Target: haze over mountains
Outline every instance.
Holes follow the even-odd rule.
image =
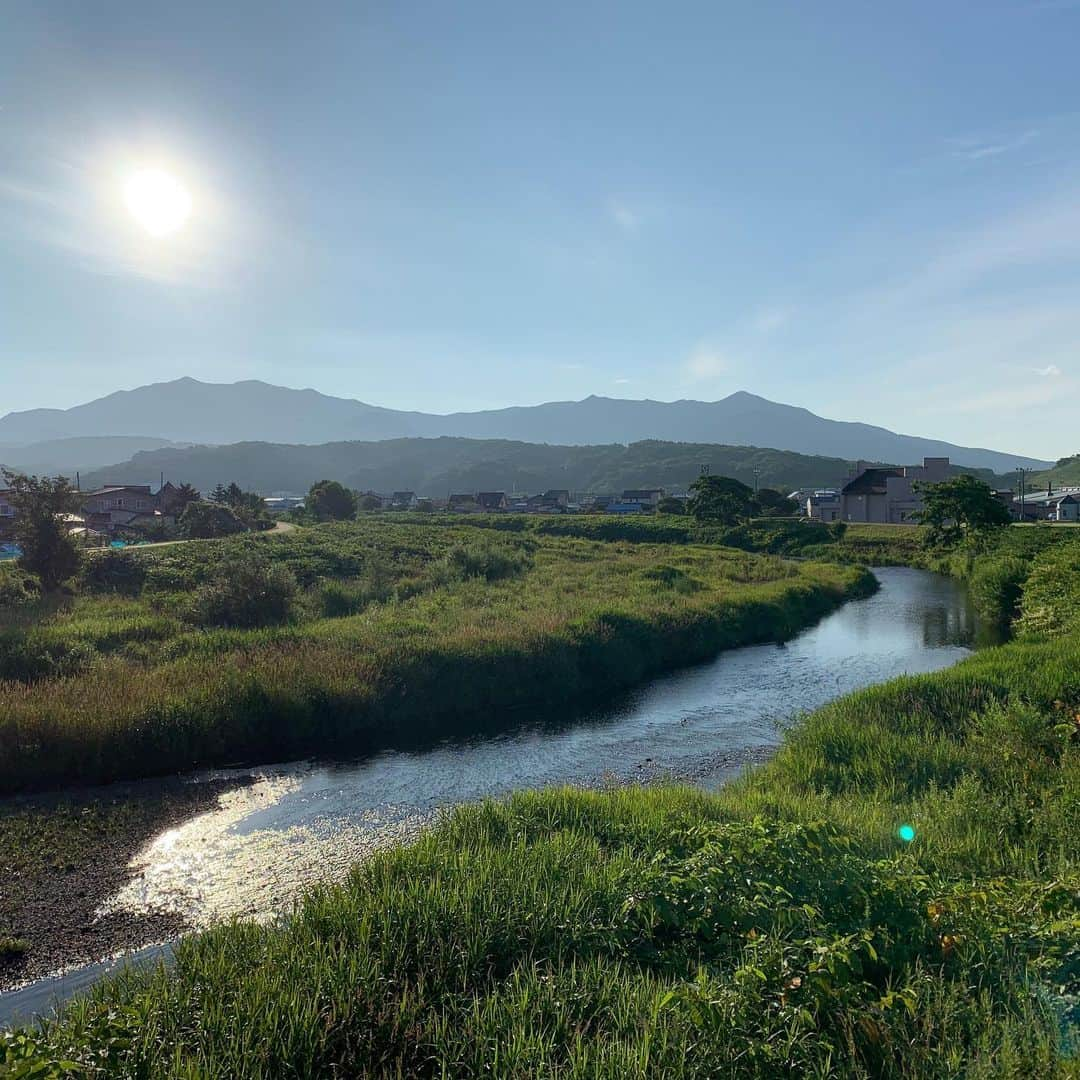
[[[585,446],[653,440],[764,447],[848,460],[861,459],[900,463],[919,462],[923,456],[948,456],[957,464],[1005,473],[1021,465],[1045,468],[1049,463],[1022,455],[900,434],[867,424],[828,420],[799,407],[775,403],[742,390],[716,402],[685,400],[666,402],[589,397],[584,400],[443,415],[388,409],[354,400],[327,396],[311,389],[297,390],[254,381],[215,385],[186,378],[113,393],[67,410],[37,408],[0,417],[0,458],[11,458],[13,453],[33,457],[25,448],[46,441],[105,436],[134,436],[180,443],[227,444],[256,441],[314,445],[343,440],[375,441],[399,438],[448,436]]]

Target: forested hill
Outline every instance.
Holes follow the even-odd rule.
[[[683,490],[707,464],[712,473],[731,476],[753,485],[756,474],[759,485],[789,490],[796,487],[837,485],[848,475],[849,461],[765,448],[654,441],[595,446],[564,446],[501,440],[480,440],[444,437],[301,445],[249,442],[213,447],[168,448],[140,453],[127,462],[82,475],[83,487],[113,482],[156,483],[161,476],[208,490],[220,481],[234,481],[249,490],[302,492],[319,479],[336,479],[358,490],[410,490],[437,498],[453,491],[501,490],[534,492],[553,487],[608,493],[650,485]]]

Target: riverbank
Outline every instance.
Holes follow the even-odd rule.
[[[110,985],[7,1053],[12,1060],[90,1062],[105,1074],[270,1076],[328,1074],[343,1066],[372,1075],[635,1076],[1075,1077],[1069,1046],[1080,992],[1080,844],[1074,827],[1080,804],[1080,638],[1067,620],[978,654],[941,673],[899,679],[843,698],[807,716],[770,763],[713,796],[682,788],[549,791],[463,808],[408,847],[384,851],[354,870],[347,883],[315,890],[285,926],[228,925],[180,943],[173,970]],[[1068,613],[1078,597],[1036,589],[1037,607]],[[1046,564],[1044,580],[1061,580]]]
[[[597,699],[661,672],[749,642],[784,639],[846,600],[873,589],[873,578],[859,568],[803,563],[708,546],[603,543],[561,538],[477,538],[476,531],[372,523],[301,531],[293,535],[157,550],[131,588],[131,573],[108,596],[89,594],[35,622],[25,617],[7,630],[8,666],[24,676],[0,683],[1,792],[160,774],[216,764],[286,760],[312,752],[361,754],[443,735],[482,731],[507,710]],[[228,588],[212,579],[215,563],[247,551],[305,585],[287,620],[251,629],[201,625],[183,612],[184,593]]]
[[[1067,572],[1076,553],[1064,549],[1037,557],[1021,607],[1021,637],[936,674],[904,678],[842,698],[805,718],[772,762],[715,795],[677,788],[543,792],[461,809],[411,846],[380,853],[342,884],[313,891],[286,927],[226,926],[180,944],[174,970],[102,987],[93,1001],[73,1006],[63,1021],[8,1049],[9,1060],[94,1062],[96,1068],[161,1076],[326,1074],[341,1066],[375,1075],[694,1076],[1076,1076],[1071,1048],[1080,992],[1080,629],[1075,624],[1080,578]]]
[[[378,847],[402,842],[448,807],[510,792],[568,784],[598,791],[619,785],[681,782],[714,786],[773,755],[783,728],[798,711],[905,671],[936,670],[964,656],[977,633],[965,591],[949,580],[906,569],[877,571],[880,587],[872,596],[843,606],[787,642],[733,649],[701,664],[662,675],[590,709],[560,710],[558,715],[518,713],[504,719],[504,732],[484,738],[440,739],[409,753],[385,753],[359,760],[298,762],[250,771],[254,782],[226,793],[187,822],[175,822],[142,850],[105,906],[111,928],[128,928],[123,945],[133,949],[162,935],[142,932],[147,912],[165,912],[193,931],[237,918],[265,918],[288,911],[307,887],[347,878],[350,864],[367,858]],[[11,1009],[24,1010],[26,1000],[48,1003],[50,990],[43,986],[15,999],[0,995],[0,1028]],[[98,789],[97,798],[112,798],[129,785]],[[78,974],[53,985],[58,992],[78,983]],[[145,798],[153,792],[154,781],[133,786]],[[67,957],[56,957],[50,966],[67,965]],[[50,921],[63,920],[63,911],[52,911]]]
[[[189,926],[179,913],[157,909],[135,914],[125,911],[98,917],[99,909],[130,879],[130,862],[151,838],[217,805],[220,795],[248,781],[237,778],[193,783],[168,780],[145,784],[119,784],[69,795],[37,796],[0,802],[0,863],[3,867],[3,887],[0,891],[0,937],[18,945],[0,953],[0,990],[39,978],[60,968],[100,960],[115,953],[173,937]]]

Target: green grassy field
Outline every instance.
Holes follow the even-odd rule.
[[[500,535],[465,529],[376,521],[299,530],[293,534],[159,548],[138,554],[108,574],[92,564],[81,593],[65,603],[13,608],[0,635],[0,792],[61,784],[146,776],[215,763],[282,760],[314,752],[361,752],[490,727],[516,707],[552,708],[633,684],[657,672],[711,656],[723,648],[785,638],[840,602],[874,587],[866,572],[698,545],[602,543],[568,537]],[[246,563],[264,556],[263,582],[285,573],[294,592],[286,615],[265,626],[221,625],[220,593]]]
[[[381,1076],[618,1077],[1077,1077],[1080,986],[1080,637],[1074,617],[1080,595],[1076,545],[1056,544],[1031,555],[1019,602],[1019,637],[938,674],[904,678],[842,698],[802,720],[772,762],[715,795],[682,788],[544,792],[458,809],[411,847],[387,851],[355,869],[347,882],[311,893],[285,925],[227,925],[183,942],[174,968],[110,982],[68,1008],[61,1020],[0,1041],[14,1075],[181,1077]]]

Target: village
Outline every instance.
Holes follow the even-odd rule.
[[[624,515],[686,512],[689,490],[648,487],[607,494],[551,488],[535,494],[490,490],[431,496],[410,490],[354,492],[359,512],[404,512],[470,514],[556,514],[597,513]],[[856,461],[846,481],[836,487],[800,488],[786,493],[767,510],[769,516],[802,517],[813,521],[899,525],[916,524],[922,507],[919,485],[937,483],[956,473],[947,457],[926,457],[920,465],[890,467]],[[160,485],[116,483],[76,492],[78,507],[64,517],[71,535],[88,547],[179,539],[177,525],[186,506],[203,498],[193,487],[161,479]],[[1004,504],[1015,522],[1080,523],[1080,486],[1016,489],[995,489],[995,496]],[[259,521],[248,520],[247,528],[266,528],[285,515],[304,512],[305,495],[281,492],[259,495],[220,485],[208,497],[211,503],[230,505],[244,499],[249,509],[254,506]],[[10,536],[17,512],[7,489],[0,489],[0,557],[10,557],[16,552]]]

